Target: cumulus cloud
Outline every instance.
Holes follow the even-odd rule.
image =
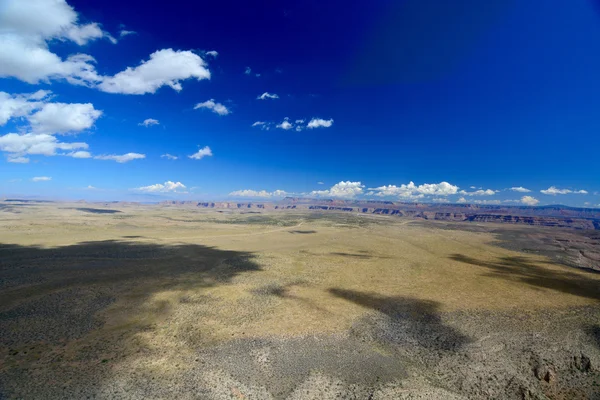
[[[94,157],[94,159],[105,160],[110,160],[115,161],[119,163],[124,163],[137,159],[143,159],[146,157],[145,154],[133,153],[130,153],[132,152],[121,155],[98,155]]]
[[[588,194],[588,192],[584,190],[575,190],[563,189],[559,189],[554,186],[552,186],[547,189],[543,190],[540,190],[541,193],[547,195],[555,195],[574,194]]]
[[[220,103],[216,103],[213,98],[204,102],[196,104],[193,109],[206,109],[210,110],[215,113],[222,116],[230,114],[230,110],[227,107]]]
[[[409,184],[403,184],[399,186],[394,185],[390,185],[373,188],[369,188],[368,190],[373,191],[375,195],[380,197],[391,196],[396,196],[402,198],[416,199],[426,196],[446,196],[456,194],[459,188],[456,186],[444,181],[439,183],[416,185],[411,181]]]
[[[74,84],[91,85],[98,82],[98,76],[95,70],[94,59],[87,54],[75,54],[64,60],[49,50],[48,45],[52,40],[71,41],[79,45],[84,45],[92,41],[103,37],[116,42],[112,36],[102,30],[98,23],[78,24],[78,15],[72,7],[67,4],[65,0],[6,0],[2,2],[0,19],[0,77],[13,77],[29,83],[34,83],[56,79],[64,79]]]
[[[47,103],[42,106],[40,110],[28,117],[33,132],[40,133],[61,134],[76,133],[91,128],[97,119],[102,115],[102,111],[95,109],[92,103],[87,103],[83,104],[77,103]]]
[[[435,203],[449,203],[449,200],[446,198],[433,198],[431,201]]]
[[[86,151],[75,151],[77,152],[72,152],[64,155],[66,155],[74,158],[78,158],[82,159],[87,158],[91,158],[92,156],[90,152]]]
[[[273,94],[266,92],[265,92],[257,97],[258,100],[274,99],[278,99],[280,97],[276,94]]]
[[[205,147],[200,149],[195,153],[191,155],[188,156],[189,158],[199,160],[205,157],[213,156],[213,154],[209,146],[205,146]]]
[[[527,205],[534,206],[538,204],[539,202],[540,201],[531,196],[524,196],[520,199],[522,203]]]
[[[67,143],[61,142],[54,136],[47,134],[36,134],[32,133],[22,134],[10,133],[0,137],[0,151],[11,153],[8,157],[13,159],[27,155],[41,155],[52,156],[57,154],[57,150],[67,150],[88,149],[88,144],[81,142]]]
[[[179,158],[176,156],[172,155],[168,153],[161,155],[161,158],[166,158],[170,160],[176,160]]]
[[[276,129],[277,128],[285,130],[288,130],[293,128],[293,124],[290,123],[288,117],[286,117],[282,122],[276,125]]]
[[[33,177],[31,180],[31,181],[36,182],[49,181],[53,179],[50,177],[44,176],[40,176],[38,177]]]
[[[312,129],[316,128],[323,127],[327,128],[332,126],[333,122],[334,122],[333,119],[326,120],[318,118],[312,118],[307,125],[307,129]]]
[[[269,192],[265,190],[256,191],[256,190],[247,189],[245,190],[239,190],[229,193],[229,196],[236,197],[242,197],[247,198],[256,197],[260,198],[279,197],[283,197],[287,195],[287,192],[282,190],[276,190],[272,192]]]
[[[509,190],[517,192],[528,193],[532,191],[528,189],[523,187],[510,187]]]
[[[205,54],[214,58],[216,58],[217,57],[219,53],[217,51],[213,50],[209,51],[206,51]]]
[[[34,93],[20,94],[11,94],[4,92],[0,92],[0,126],[4,125],[11,119],[16,118],[20,118],[28,116],[34,111],[42,106],[47,98],[51,95],[50,91],[40,90]]]
[[[151,118],[147,118],[149,119],[145,119],[143,122],[139,123],[138,122],[138,126],[151,127],[149,126],[159,125],[159,121],[155,119]]]
[[[467,200],[463,197],[462,197],[458,199],[457,202],[458,203],[462,204],[463,203],[467,203]]]
[[[22,128],[20,133],[10,133],[0,136],[0,151],[8,153],[7,158],[9,162],[18,163],[26,163],[30,161],[27,155],[40,155],[49,156],[60,155],[78,158],[90,158],[90,153],[82,150],[88,149],[88,144],[83,142],[65,142],[59,139],[54,135],[63,134],[76,134],[92,127],[98,118],[102,115],[102,111],[96,110],[92,104],[68,103],[55,103],[49,102],[52,92],[41,90],[34,93],[26,94],[8,94],[0,91],[0,126],[12,119],[21,119],[27,121],[28,125]]]
[[[471,202],[475,204],[490,205],[498,205],[502,203],[500,200],[474,200]]]
[[[253,74],[252,73],[252,71],[250,67],[246,67],[245,71],[243,72],[247,75]]]
[[[490,189],[486,189],[486,190],[481,189],[473,192],[467,192],[463,190],[462,190],[458,193],[465,196],[489,196],[494,195],[497,193],[495,191]]]
[[[363,193],[364,186],[361,182],[341,181],[333,186],[327,190],[312,191],[310,194],[312,195],[324,197],[335,197],[350,198],[354,197]]]
[[[129,67],[111,77],[102,77],[100,83],[96,86],[101,90],[109,93],[138,94],[154,93],[161,87],[168,86],[177,91],[182,91],[181,81],[193,78],[199,80],[210,79],[210,73],[206,66],[206,62],[198,55],[190,51],[175,51],[169,48],[156,51],[150,55],[150,59],[133,68]]]
[[[187,188],[184,184],[180,182],[167,181],[162,184],[159,183],[152,185],[140,187],[135,189],[139,191],[151,193],[165,193],[169,192],[174,193],[186,193]]]

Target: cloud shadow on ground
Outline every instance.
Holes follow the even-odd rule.
[[[591,279],[593,272],[577,273],[566,271],[559,271],[542,267],[529,258],[520,256],[506,257],[501,257],[496,261],[489,261],[481,260],[461,254],[454,254],[448,258],[456,261],[484,268],[489,271],[486,276],[509,281],[515,281],[522,282],[535,287],[548,289],[570,294],[591,299],[600,300],[600,282],[595,279]],[[585,274],[590,274],[590,279],[587,278]]]
[[[424,300],[403,296],[386,296],[378,294],[337,288],[330,288],[328,292],[335,296],[376,311],[386,316],[387,320],[371,322],[366,322],[371,325],[372,334],[379,340],[390,344],[405,345],[417,345],[425,349],[441,351],[455,351],[471,340],[454,328],[445,324],[442,320],[439,311],[441,304],[434,301]],[[364,327],[359,327],[355,329],[364,329]]]

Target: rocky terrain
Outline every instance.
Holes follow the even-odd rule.
[[[496,223],[538,226],[570,228],[582,230],[600,230],[600,210],[596,209],[578,208],[563,206],[543,206],[537,207],[458,204],[405,203],[386,201],[360,201],[296,198],[288,197],[279,202],[247,202],[243,203],[233,202],[164,201],[160,205],[221,209],[298,210],[305,209],[317,211],[337,211],[396,216],[427,220],[446,221],[459,221],[485,223]]]
[[[211,209],[192,205],[159,205],[7,202],[0,212],[0,399],[94,398],[99,399],[487,399],[600,399],[600,274],[594,270],[600,247],[598,231],[535,226],[391,217],[370,213],[313,210],[295,203],[285,212],[243,207]]]

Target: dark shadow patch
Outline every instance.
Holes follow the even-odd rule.
[[[145,236],[133,235],[125,235],[127,236],[122,236],[122,238],[132,239],[139,238],[145,238]]]
[[[256,288],[251,290],[252,294],[260,296],[267,296],[288,297],[292,297],[288,294],[288,290],[292,287],[297,286],[307,286],[306,281],[302,280],[297,280],[284,285],[275,283],[267,284]]]
[[[327,291],[335,296],[374,310],[386,316],[385,320],[372,320],[368,318],[362,321],[353,328],[355,334],[371,336],[384,343],[403,346],[417,346],[426,350],[441,351],[455,351],[471,341],[468,337],[464,335],[454,328],[446,325],[442,322],[439,311],[440,303],[433,301],[423,300],[401,296],[385,296],[374,293],[367,293],[358,291],[335,288],[331,288]]]
[[[535,264],[530,259],[521,256],[511,257],[501,257],[495,262],[480,260],[461,254],[455,254],[449,257],[450,259],[479,267],[483,267],[490,271],[486,276],[511,281],[516,281],[525,283],[535,287],[548,289],[592,299],[600,300],[600,283],[598,280],[588,279],[586,276],[568,271],[557,271],[548,269]],[[586,272],[590,274],[596,274],[593,272]]]
[[[289,233],[294,234],[314,234],[318,232],[314,230],[294,230],[292,231],[288,231]]]
[[[75,210],[89,213],[100,214],[109,214],[122,213],[122,211],[118,210],[111,209],[107,209],[87,208],[75,208]]]
[[[276,297],[282,299],[288,299],[300,302],[311,308],[315,309],[324,314],[331,314],[329,311],[323,308],[317,303],[309,299],[297,296],[290,293],[290,289],[296,286],[309,286],[305,280],[297,280],[284,285],[274,283],[261,286],[250,291],[253,295],[261,297]]]
[[[590,325],[584,328],[585,333],[590,337],[590,338],[597,347],[600,348],[600,325]]]
[[[8,345],[38,341],[54,342],[62,338],[72,338],[79,337],[95,326],[88,321],[94,313],[102,309],[115,299],[125,296],[135,304],[142,304],[157,291],[210,287],[227,283],[238,274],[260,270],[260,266],[253,261],[253,255],[249,253],[220,250],[216,248],[199,245],[183,245],[171,246],[131,242],[107,241],[81,243],[57,248],[44,248],[0,243],[0,331],[5,332],[0,339],[0,345]],[[74,313],[88,315],[84,319],[70,318]],[[78,334],[64,334],[62,325]],[[85,327],[76,327],[80,321]]]

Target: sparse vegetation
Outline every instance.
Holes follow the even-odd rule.
[[[332,387],[343,396],[359,398],[400,398],[406,390],[431,398],[519,398],[524,390],[540,398],[588,396],[596,391],[600,364],[600,274],[560,265],[541,254],[519,252],[496,246],[500,230],[442,229],[442,225],[395,218],[334,213],[268,212],[262,214],[218,213],[214,211],[130,206],[115,214],[89,213],[51,203],[27,205],[18,216],[11,212],[0,212],[0,342],[0,398],[126,397],[175,398],[181,390],[208,398],[230,395],[232,386],[246,398],[281,398],[322,398],[325,388]]]

